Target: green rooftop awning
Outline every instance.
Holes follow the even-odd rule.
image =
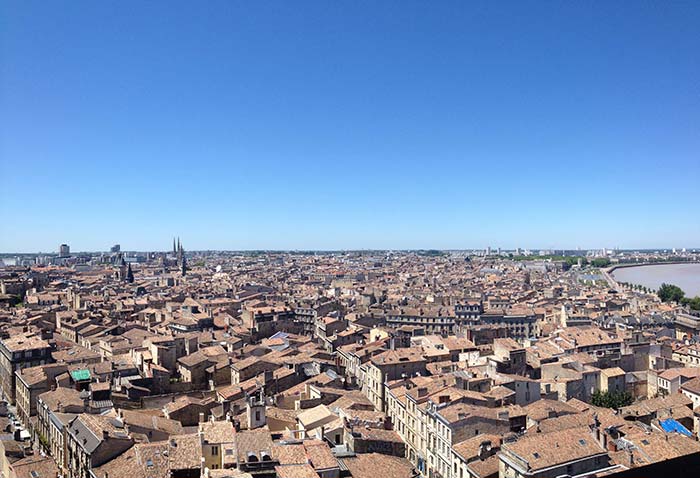
[[[89,370],[85,369],[80,369],[82,370],[75,370],[70,373],[71,377],[76,381],[81,381],[90,380],[91,375],[90,374]]]

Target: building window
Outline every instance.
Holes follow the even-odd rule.
[[[218,454],[218,446],[212,446],[211,451],[211,452],[213,456],[217,456]]]

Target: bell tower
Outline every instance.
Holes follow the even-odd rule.
[[[266,413],[264,388],[261,388],[253,394],[248,396],[246,400],[246,416],[248,429],[252,430],[260,427],[266,425]]]

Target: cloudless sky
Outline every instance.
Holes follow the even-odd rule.
[[[507,248],[700,247],[700,2],[618,1],[204,1],[18,1],[0,4],[0,251],[55,251],[63,241],[74,250],[104,250],[116,242],[128,250],[166,250],[178,234],[187,250],[214,249]]]

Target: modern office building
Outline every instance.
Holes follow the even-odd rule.
[[[70,256],[70,249],[69,245],[65,244],[61,244],[59,247],[59,257],[62,258],[66,258]]]

